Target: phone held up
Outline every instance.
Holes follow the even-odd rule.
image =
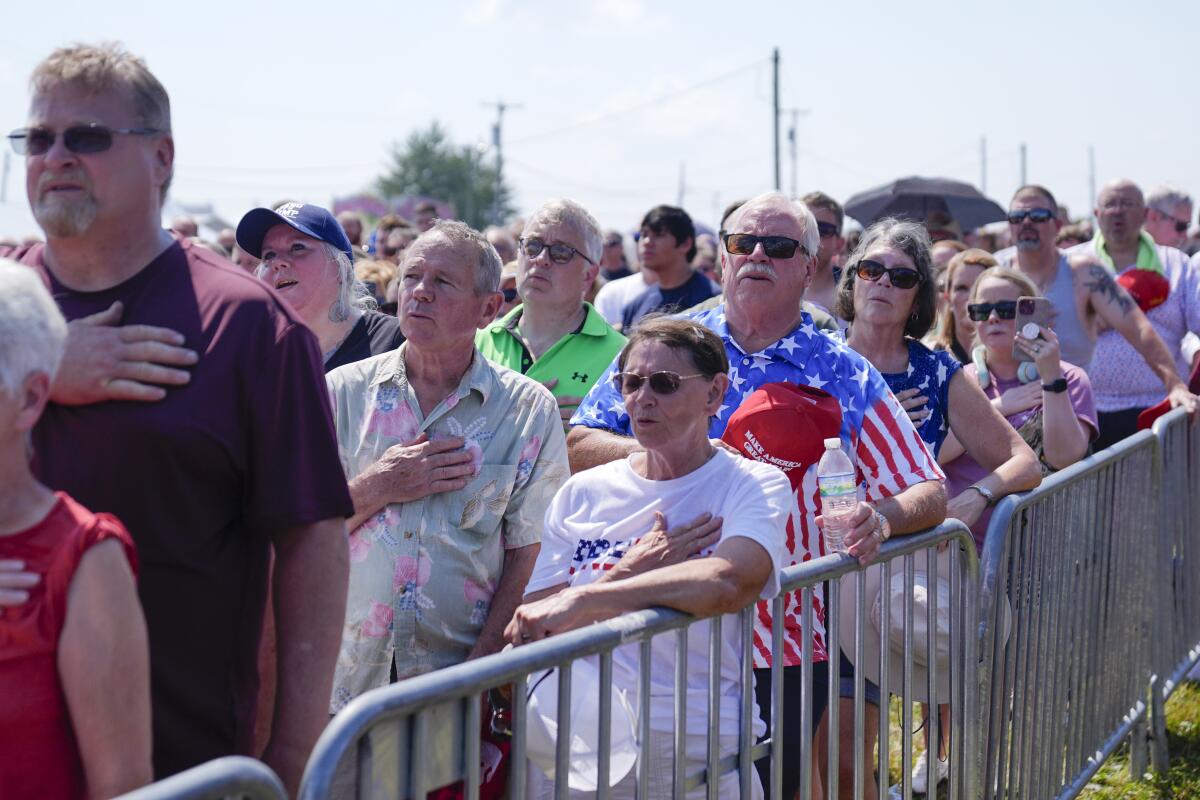
[[[1049,327],[1053,317],[1053,304],[1048,298],[1040,297],[1020,297],[1017,301],[1016,324],[1016,333],[1018,337],[1031,338],[1040,338],[1040,334],[1030,337],[1025,337],[1026,325],[1032,324],[1041,327]],[[1013,356],[1015,360],[1023,362],[1032,362],[1033,358],[1014,343],[1013,350]],[[1027,329],[1032,332],[1033,328]]]

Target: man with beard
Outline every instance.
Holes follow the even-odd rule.
[[[172,175],[174,152],[168,94],[143,61],[116,45],[77,45],[54,52],[34,70],[28,127],[9,135],[13,148],[26,158],[28,200],[48,241],[11,254],[41,275],[70,324],[66,351],[44,415],[34,431],[35,469],[41,481],[125,522],[137,546],[140,564],[138,587],[150,637],[154,773],[160,778],[223,755],[252,753],[258,686],[257,656],[268,582],[269,545],[274,545],[274,603],[280,668],[273,712],[273,734],[262,756],[294,793],[309,752],[327,720],[326,708],[344,613],[349,559],[343,518],[354,512],[338,457],[316,338],[271,290],[209,251],[162,230],[161,209]]]

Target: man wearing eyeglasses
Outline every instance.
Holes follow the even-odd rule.
[[[71,325],[63,366],[33,440],[40,480],[124,521],[137,546],[140,564],[138,586],[149,634],[155,775],[160,778],[220,756],[252,753],[259,676],[256,663],[268,582],[269,545],[273,545],[279,674],[274,709],[272,736],[263,757],[295,792],[308,753],[327,720],[325,704],[339,645],[348,566],[344,518],[353,511],[338,457],[316,338],[271,290],[206,249],[173,237],[161,226],[161,209],[172,174],[174,153],[168,94],[142,61],[116,45],[60,48],[34,69],[28,127],[9,135],[11,145],[26,158],[27,196],[47,241],[12,255],[40,273]]]
[[[1182,249],[1188,237],[1188,231],[1193,211],[1193,200],[1187,193],[1170,186],[1162,186],[1151,190],[1146,197],[1147,214],[1144,229],[1158,245],[1178,248]]]
[[[882,377],[870,363],[836,339],[818,332],[801,303],[815,267],[820,240],[816,219],[804,205],[773,191],[749,201],[730,217],[721,250],[724,302],[715,308],[687,315],[720,335],[730,362],[730,384],[717,414],[710,420],[709,437],[719,441],[734,411],[763,384],[784,382],[815,387],[836,397],[842,412],[840,438],[858,463],[866,498],[855,511],[846,540],[851,555],[868,564],[889,534],[915,532],[942,522],[947,506],[942,473]],[[573,472],[623,458],[639,450],[623,400],[611,378],[618,368],[614,363],[580,405],[567,440]],[[784,743],[785,773],[783,798],[791,798],[799,786],[801,739],[814,733],[800,723],[800,654],[804,640],[798,596],[785,599],[785,702]],[[784,567],[825,554],[817,519],[820,505],[815,462],[796,478],[798,510]],[[756,628],[755,667],[765,671],[769,668],[770,609],[760,606]],[[823,599],[818,598],[818,612],[814,621],[814,661],[825,662]],[[813,728],[822,714],[824,698],[813,698]],[[758,686],[770,687],[766,672],[759,673]]]
[[[696,254],[695,231],[692,219],[682,208],[660,205],[648,212],[641,222],[638,244],[643,269],[657,275],[657,283],[628,303],[622,311],[622,330],[630,330],[642,316],[657,312],[674,313],[688,309],[719,293],[720,289],[711,280],[690,265]]]
[[[805,294],[806,300],[819,306],[821,310],[833,315],[837,285],[837,279],[834,274],[833,259],[842,254],[845,248],[845,239],[842,235],[844,212],[840,204],[830,196],[820,191],[813,191],[803,197],[802,202],[809,208],[817,222],[820,239],[820,246],[817,256],[816,269],[809,287]],[[839,328],[845,328],[845,323],[838,319]]]
[[[589,212],[574,201],[562,199],[548,201],[531,216],[523,231],[517,253],[516,290],[522,303],[477,334],[476,345],[486,358],[543,383],[554,393],[565,427],[578,405],[625,344],[625,337],[608,324],[583,297],[597,274],[602,241],[599,225]]]
[[[1092,240],[1067,250],[1068,256],[1083,263],[1076,271],[1082,274],[1092,307],[1105,324],[1095,340],[1095,351],[1089,370],[1101,430],[1094,448],[1102,449],[1136,432],[1138,414],[1167,398],[1172,408],[1182,406],[1195,413],[1198,399],[1190,393],[1181,376],[1189,374],[1191,366],[1181,350],[1185,334],[1200,332],[1200,275],[1181,250],[1157,244],[1145,229],[1147,210],[1140,188],[1130,180],[1120,179],[1104,185],[1097,199],[1098,230]]]

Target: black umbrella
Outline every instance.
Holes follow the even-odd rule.
[[[845,203],[845,213],[865,226],[885,217],[893,216],[924,222],[933,211],[948,214],[965,232],[1006,218],[1006,213],[1000,205],[985,196],[971,184],[943,178],[908,177],[856,194]]]

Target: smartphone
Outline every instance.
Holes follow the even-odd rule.
[[[1026,324],[1033,323],[1042,327],[1049,327],[1054,314],[1053,304],[1048,298],[1040,297],[1021,297],[1017,299],[1016,324],[1016,335],[1021,338],[1023,329]],[[1033,357],[1024,352],[1014,341],[1013,356],[1016,361],[1034,361]]]

